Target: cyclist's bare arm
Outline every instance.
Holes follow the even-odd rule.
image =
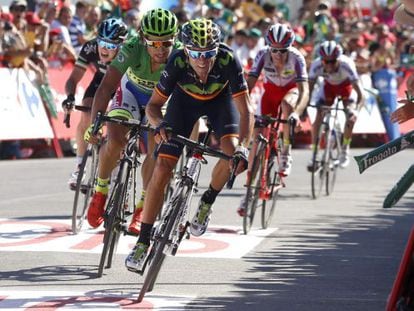
[[[251,91],[254,87],[258,79],[257,77],[252,76],[248,76],[247,78],[247,82],[249,93],[251,92]]]
[[[295,107],[295,112],[300,116],[306,108],[307,104],[308,106],[309,96],[309,85],[308,81],[302,81],[297,83],[298,88],[299,92],[299,96]]]
[[[97,90],[93,100],[91,118],[91,123],[93,123],[95,119],[98,112],[99,111],[103,113],[106,111],[108,104],[111,99],[113,93],[115,92],[122,77],[122,73],[119,70],[112,66],[108,66],[107,71],[104,76]]]
[[[148,102],[146,108],[145,112],[150,124],[156,127],[160,125],[163,120],[162,110],[161,109],[167,100],[166,98],[162,96],[155,90],[154,90],[151,97]],[[163,141],[167,141],[168,139],[166,132],[163,130],[159,132]],[[155,138],[158,144],[160,142],[156,136]]]
[[[233,100],[238,110],[240,115],[239,134],[239,144],[244,145],[242,146],[248,147],[250,140],[254,123],[253,111],[250,103],[250,99],[249,94],[245,93],[240,95],[233,98]]]
[[[70,95],[70,94],[74,95],[76,93],[76,89],[77,85],[83,77],[86,71],[86,69],[75,65],[67,81],[66,80],[65,89],[66,95]]]
[[[312,97],[312,94],[314,90],[314,85],[315,87],[316,80],[312,79],[310,79],[309,82],[309,97],[308,99],[309,103]]]
[[[363,104],[364,98],[363,92],[362,91],[362,87],[359,79],[353,82],[352,81],[352,86],[356,92],[357,94],[357,110],[360,110]]]

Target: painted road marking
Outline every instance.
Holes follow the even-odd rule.
[[[96,310],[162,310],[184,310],[185,306],[191,302],[195,297],[182,297],[174,295],[170,297],[157,295],[147,294],[142,302],[138,304],[136,301],[138,294],[138,288],[134,293],[126,290],[116,292],[112,290],[104,291],[80,292],[58,291],[0,291],[0,310],[24,310],[37,311],[46,310],[50,311],[59,310],[79,309]]]
[[[103,229],[93,229],[85,230],[76,235],[73,235],[70,228],[70,220],[41,219],[37,220],[11,219],[0,219],[0,251],[44,251],[90,253],[101,253],[102,249]],[[191,257],[218,258],[241,258],[256,247],[263,239],[277,229],[271,228],[264,230],[254,229],[250,231],[248,235],[243,235],[240,227],[230,226],[222,226],[224,227],[211,226],[205,234],[201,237],[197,237],[191,236],[191,238],[182,242],[176,256]],[[136,238],[131,236],[121,236],[118,246],[117,254],[128,254],[130,250],[136,242]]]

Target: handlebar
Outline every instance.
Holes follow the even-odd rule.
[[[240,159],[236,157],[234,158],[231,156],[227,155],[221,151],[214,149],[203,143],[194,141],[185,137],[171,133],[171,139],[188,147],[194,151],[198,151],[202,153],[202,154],[206,154],[215,157],[229,161],[229,160],[233,159],[233,166],[231,171],[230,176],[226,184],[226,189],[231,189],[233,186],[236,177],[235,173]]]
[[[73,109],[74,109],[85,112],[89,112],[91,109],[91,107],[82,106],[78,105],[74,105],[74,102],[64,101],[62,104],[66,110],[65,116],[63,121],[67,128],[70,128],[70,123],[71,113]]]
[[[131,128],[136,128],[140,130],[150,131],[154,131],[155,129],[149,125],[145,124],[143,124],[139,121],[134,119],[124,120],[126,119],[120,119],[116,117],[113,117],[102,114],[102,112],[98,112],[95,119],[94,124],[92,131],[92,135],[95,136],[97,135],[101,126],[103,122],[109,122],[114,123],[125,126]]]

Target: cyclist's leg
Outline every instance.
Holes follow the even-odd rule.
[[[357,115],[356,100],[357,96],[355,91],[353,91],[348,99],[344,99],[344,105],[348,110],[346,114],[346,120],[342,144],[342,153],[340,157],[340,164],[342,168],[343,168],[349,165],[350,153],[350,147],[352,139],[353,128],[357,119]]]
[[[106,142],[101,147],[99,156],[97,184],[88,211],[88,222],[93,227],[98,227],[103,221],[104,208],[108,192],[110,176],[118,161],[122,150],[127,142],[127,137],[128,129],[123,126],[112,123],[107,123],[107,137]],[[121,86],[117,89],[116,94],[109,109],[108,115],[124,119],[128,119],[133,118],[140,119],[140,112],[128,103],[132,103],[134,99],[132,95],[125,87],[125,83],[121,82]]]
[[[76,141],[77,145],[76,158],[76,166],[75,170],[71,175],[68,183],[71,189],[75,189],[73,188],[76,187],[77,178],[80,165],[87,147],[87,144],[84,140],[84,134],[86,130],[90,123],[90,112],[82,111],[81,113],[79,122],[76,129]],[[87,107],[91,107],[92,105],[94,95],[99,85],[100,79],[94,77],[85,92],[82,102],[82,106]]]
[[[290,123],[284,123],[282,127],[283,131],[283,147],[281,155],[281,164],[278,172],[282,174],[287,177],[290,173],[292,166],[293,158],[292,160],[291,150],[292,146],[291,145],[292,137],[290,137]],[[281,102],[282,118],[283,119],[287,120],[289,116],[293,111],[297,102],[299,95],[299,90],[295,87],[287,91],[283,98]]]
[[[141,228],[137,244],[127,257],[125,263],[127,267],[137,270],[141,269],[145,259],[150,241],[153,225],[159,212],[162,207],[164,197],[159,193],[162,193],[171,176],[171,172],[178,160],[182,151],[183,145],[175,143],[173,144],[163,144],[157,148],[157,159],[146,193],[143,210]],[[165,117],[165,121],[173,128],[175,133],[188,137],[190,135],[193,125],[199,117],[193,115],[191,111],[195,109],[185,104],[192,103],[188,98],[183,98],[178,95],[178,100],[173,95],[170,99]]]
[[[205,104],[203,108],[211,123],[213,129],[220,141],[220,147],[223,152],[228,155],[233,155],[238,142],[238,133],[239,115],[229,96],[221,96]],[[192,220],[191,227],[191,233],[196,236],[202,235],[206,230],[210,219],[210,215],[212,211],[212,206],[217,196],[224,186],[230,175],[229,162],[220,158],[216,164],[213,170],[209,188],[203,194],[200,200],[197,212]]]

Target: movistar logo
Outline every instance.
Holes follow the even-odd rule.
[[[368,156],[362,159],[363,161],[364,167],[368,167],[396,153],[400,150],[397,146],[392,146],[394,147],[389,147],[377,155],[371,156],[373,157],[368,157]]]
[[[229,53],[227,53],[225,58],[220,58],[219,61],[219,66],[222,67],[227,66],[232,59],[233,59],[233,55]]]
[[[174,65],[177,66],[182,69],[183,68],[185,67],[185,61],[179,56],[177,57],[176,57],[174,61]]]

